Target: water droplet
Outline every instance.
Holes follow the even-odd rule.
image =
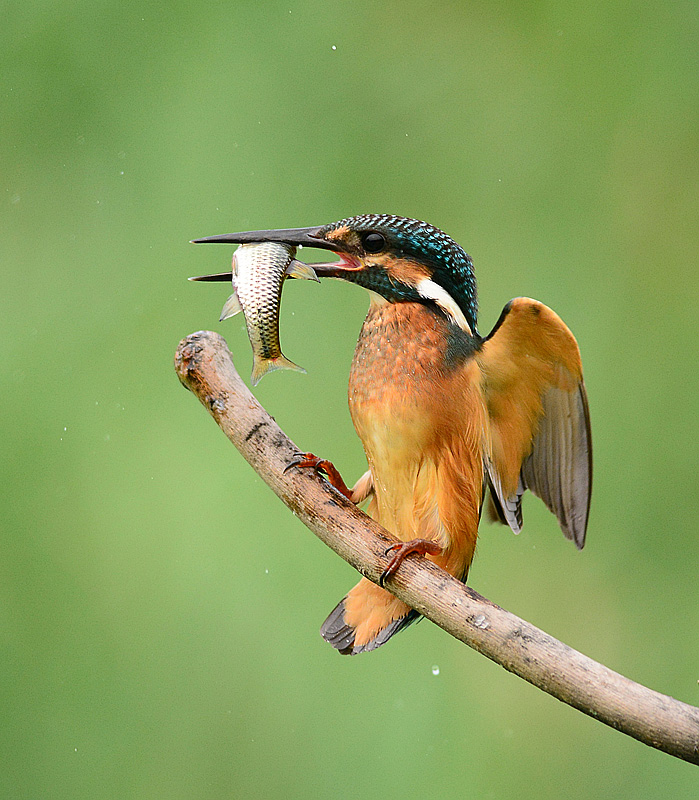
[[[266,568],[265,570],[265,574],[269,574],[269,569]]]
[[[489,623],[485,616],[481,614],[477,616],[474,620],[474,625],[479,628],[484,630],[489,627]]]
[[[440,674],[440,669],[438,665],[433,665],[431,669],[433,675],[436,676]]]
[[[337,47],[334,45],[333,44],[331,49],[334,51],[336,51]]]

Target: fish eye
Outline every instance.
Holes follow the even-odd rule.
[[[386,242],[385,238],[381,233],[375,232],[367,232],[362,235],[361,239],[364,250],[368,253],[377,253],[384,249]]]

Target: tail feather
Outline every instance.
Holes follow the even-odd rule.
[[[354,629],[345,623],[344,618],[345,607],[343,598],[329,615],[323,624],[320,631],[322,637],[342,654],[350,655],[353,654],[354,642]]]
[[[343,655],[353,655],[374,650],[385,643],[394,635],[422,617],[419,613],[397,600],[386,591],[363,579],[331,612],[321,627],[320,633],[323,638]],[[376,603],[372,604],[371,620],[361,609],[357,610],[357,605],[362,605],[368,594],[375,602],[379,598],[379,612],[384,611],[379,622],[376,618]],[[348,603],[356,609],[348,609]]]

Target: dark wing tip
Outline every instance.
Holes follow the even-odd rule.
[[[582,419],[579,445],[582,451],[581,463],[577,476],[574,506],[577,512],[572,517],[569,529],[576,547],[581,551],[585,544],[591,502],[593,470],[593,454],[589,406],[586,389],[582,380],[578,387],[579,405]]]

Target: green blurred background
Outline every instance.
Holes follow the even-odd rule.
[[[2,329],[0,634],[2,642],[2,798],[305,798],[309,797],[636,798],[696,797],[697,769],[650,749],[558,703],[424,622],[371,655],[344,659],[320,639],[317,627],[357,576],[308,532],[265,487],[174,375],[171,360],[180,337],[207,326],[223,332],[246,379],[252,358],[241,320],[217,324],[226,286],[187,284],[187,275],[226,270],[232,250],[189,246],[190,238],[251,228],[307,226],[362,212],[388,212],[430,220],[453,236],[473,255],[481,288],[481,330],[489,330],[507,299],[524,293],[552,305],[576,333],[583,354],[595,437],[595,488],[587,548],[579,555],[535,498],[527,499],[523,535],[484,525],[471,586],[593,658],[662,692],[699,705],[697,481],[697,251],[699,244],[699,7],[696,2],[323,2],[62,2],[4,3],[0,53]],[[286,354],[306,367],[309,375],[274,373],[255,392],[297,444],[331,458],[352,481],[365,467],[346,407],[346,374],[368,299],[357,286],[290,282],[285,292],[281,332]]]

